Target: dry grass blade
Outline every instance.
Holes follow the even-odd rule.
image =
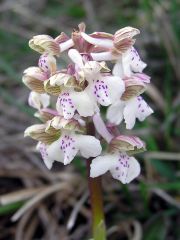
[[[57,183],[57,184],[50,186],[43,190],[38,194],[25,203],[25,205],[16,212],[12,217],[12,221],[16,221],[29,209],[33,206],[40,202],[40,201],[48,196],[53,193],[59,190],[66,190],[66,191],[70,190],[70,188],[69,184],[65,183]]]
[[[161,189],[152,189],[152,193],[153,192],[163,199],[171,205],[172,205],[178,208],[179,210],[180,208],[180,202],[177,201],[167,193]]]
[[[160,32],[162,39],[163,42],[169,56],[169,58],[175,73],[176,73],[177,79],[180,80],[180,70],[178,66],[179,62],[179,57],[175,54],[178,53],[179,49],[178,42],[172,30],[170,23],[170,21],[167,16],[161,4],[155,4],[153,5],[154,9],[153,13],[157,21],[159,26],[158,27],[158,31]]]
[[[0,196],[0,203],[3,205],[9,204],[20,201],[25,200],[31,197],[37,193],[43,190],[45,188],[41,187],[39,188],[26,189],[18,191],[17,191],[3,195]]]
[[[143,239],[142,236],[143,238],[143,233],[141,224],[137,221],[133,221],[132,224],[134,228],[134,234],[132,238],[129,240],[142,240]]]
[[[158,106],[164,113],[165,109],[165,102],[162,95],[158,89],[151,83],[151,85],[149,85],[147,89],[147,93],[155,103],[157,107]]]
[[[92,30],[97,31],[99,28],[99,23],[96,18],[95,10],[94,9],[93,2],[90,0],[84,0],[83,3],[84,3],[84,7],[86,11],[88,21],[90,26],[91,26]]]
[[[89,194],[87,191],[81,198],[74,206],[74,208],[69,218],[67,225],[67,229],[70,230],[72,229],[75,223],[77,217],[80,210],[80,209],[87,199]]]
[[[26,238],[24,238],[25,228],[31,217],[34,210],[34,208],[32,208],[25,214],[27,215],[24,215],[18,223],[16,231],[15,240],[21,240]]]
[[[62,234],[58,225],[57,221],[58,220],[54,218],[48,210],[45,205],[41,204],[38,211],[38,214],[43,226],[45,232],[44,234],[44,239],[54,239],[54,240],[58,239],[58,235],[60,239],[60,237]],[[45,236],[46,236],[48,237],[45,238]],[[49,224],[50,223],[52,224]]]
[[[165,160],[176,161],[180,161],[180,153],[162,152],[146,152],[148,153],[144,153],[144,157],[148,159],[154,159]]]
[[[33,236],[38,224],[38,220],[36,216],[35,215],[32,219],[31,217],[31,220],[28,225],[28,227],[25,232],[25,236],[26,235],[24,240],[32,240],[33,238]]]

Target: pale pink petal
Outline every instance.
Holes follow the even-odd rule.
[[[110,104],[111,104],[120,99],[125,90],[125,84],[124,82],[120,77],[116,76],[104,76],[106,77],[102,77],[100,80],[104,82],[107,86],[109,94]]]
[[[82,117],[86,117],[94,115],[95,112],[99,110],[98,109],[96,102],[93,100],[95,99],[91,99],[87,91],[85,90],[81,92],[76,92],[74,91],[70,93],[70,95],[77,111]]]
[[[95,157],[101,154],[102,148],[100,142],[100,141],[93,136],[85,135],[75,135],[76,146],[79,150],[82,156],[86,158],[93,157]]]
[[[50,97],[49,95],[45,93],[41,94],[37,93],[38,92],[31,91],[29,95],[28,102],[29,105],[34,108],[39,110],[43,108],[47,108],[45,107],[49,106],[50,102]]]
[[[74,135],[63,134],[58,140],[53,142],[52,144],[44,146],[47,148],[42,147],[44,148],[40,149],[43,156],[43,158],[46,163],[46,165],[52,163],[55,161],[61,162],[65,165],[69,164],[74,158],[77,153],[79,149],[76,146]]]
[[[114,136],[110,134],[103,120],[102,119],[100,114],[98,113],[96,113],[93,117],[93,122],[97,132],[109,143],[112,139],[113,137]]]
[[[99,79],[94,82],[94,87],[93,92],[96,99],[101,105],[106,106],[110,105],[111,103],[109,94],[109,90],[107,85],[104,80],[99,80]]]
[[[49,74],[46,76],[50,76],[50,74],[56,71],[56,61],[55,57],[50,55],[46,53],[42,55],[41,55],[38,62],[39,69],[40,68],[44,71],[42,72]]]
[[[71,119],[74,115],[75,111],[77,111],[82,117],[86,117],[94,115],[95,112],[98,111],[98,108],[94,100],[90,98],[90,97],[86,91],[78,92],[72,91],[70,92],[65,92],[59,95],[56,105],[56,108],[59,113],[63,115],[65,119]]]
[[[58,112],[62,113],[65,119],[71,119],[74,115],[76,109],[73,101],[69,92],[65,92],[61,94],[60,94],[57,100],[56,107]]]
[[[72,39],[70,39],[66,41],[61,43],[60,45],[59,43],[60,49],[60,51],[63,52],[67,50],[72,47],[73,47],[74,43]]]
[[[137,105],[137,103],[136,98],[134,98],[126,102],[126,105],[124,109],[123,116],[124,114],[124,119],[126,124],[126,128],[128,129],[132,129],[134,127],[136,119]]]
[[[132,75],[136,77],[144,83],[150,83],[150,78],[151,80],[150,76],[146,75],[148,74],[140,73],[134,73],[136,74]]]
[[[115,103],[108,107],[107,114],[106,116],[109,122],[113,124],[118,125],[122,122],[123,118],[123,113],[125,105],[125,102],[118,100],[120,101],[115,102]]]
[[[143,99],[141,96],[138,96],[138,97],[131,99],[128,101],[126,101],[126,105],[124,109],[124,117],[127,129],[131,129],[134,127],[136,119],[137,117],[139,120],[140,121],[144,121],[146,117],[152,114],[153,112],[153,111],[149,106]]]
[[[72,135],[70,135],[70,136],[66,134],[60,138],[60,149],[63,151],[64,155],[64,165],[67,165],[68,164],[73,160],[77,153],[79,149],[77,147],[76,140],[74,136]]]
[[[138,53],[134,47],[132,47],[130,51],[131,64],[131,68],[133,72],[135,72],[142,73],[142,72],[147,65],[147,64],[143,62],[140,58],[139,54]]]
[[[141,96],[138,96],[137,99],[138,105],[138,109],[136,115],[139,120],[140,121],[144,121],[146,117],[147,117],[153,113],[153,111],[150,107],[143,99]]]
[[[91,53],[91,57],[92,57],[94,61],[110,61],[115,60],[119,57],[112,55],[110,51],[106,51],[108,52],[93,53]]]
[[[111,169],[115,168],[114,167],[117,163],[118,159],[116,155],[110,155],[110,154],[108,155],[100,156],[93,159],[91,164],[90,167],[90,177],[94,178],[104,174],[105,173]]]
[[[101,38],[103,39],[99,38],[94,38],[83,32],[81,32],[81,36],[88,42],[94,45],[108,48],[112,48],[113,46],[113,41],[109,39]]]
[[[118,160],[115,166],[114,167],[110,169],[110,171],[113,177],[114,178],[121,181],[124,185],[125,184],[129,183],[140,174],[140,166],[136,159],[134,157],[130,157],[125,153],[120,153],[119,157],[118,155]]]
[[[113,68],[112,74],[115,76],[118,76],[122,78],[124,77],[124,73],[122,61],[121,56],[120,56],[118,60],[116,62]]]
[[[44,143],[40,142],[39,142],[37,146],[37,150],[39,150],[41,154],[41,156],[45,164],[48,169],[51,169],[53,164],[54,160],[50,158],[47,152],[47,147]]]
[[[78,67],[82,68],[84,66],[83,62],[82,57],[79,52],[75,49],[71,49],[68,51],[68,55],[71,59]]]

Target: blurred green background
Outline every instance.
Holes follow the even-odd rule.
[[[135,45],[144,61],[149,65],[144,71],[152,77],[150,86],[144,96],[156,112],[143,123],[138,123],[133,133],[145,140],[149,151],[138,156],[142,165],[142,173],[138,180],[129,185],[124,186],[107,176],[103,177],[105,202],[105,210],[107,218],[108,239],[117,240],[125,239],[138,240],[180,240],[180,156],[179,149],[180,137],[180,8],[180,2],[176,0],[149,0],[97,0],[72,1],[48,0],[0,0],[0,7],[0,142],[0,239],[38,239],[85,240],[90,238],[89,232],[90,226],[90,214],[84,164],[77,158],[72,165],[65,168],[56,164],[51,173],[46,169],[39,155],[34,152],[35,142],[23,138],[23,132],[25,128],[36,121],[33,117],[33,110],[28,107],[27,100],[29,91],[21,82],[22,74],[24,69],[37,64],[39,55],[31,50],[28,46],[28,40],[34,35],[45,33],[55,37],[62,31],[69,35],[74,28],[83,20],[86,24],[88,33],[95,31],[104,31],[113,33],[120,28],[128,25],[140,29],[141,33],[138,37]],[[31,206],[24,213],[21,219],[13,223],[10,218],[16,211],[27,203]],[[77,191],[59,186],[59,182],[67,184],[72,188],[73,184],[77,184]],[[64,66],[67,58],[62,58],[59,64]]]

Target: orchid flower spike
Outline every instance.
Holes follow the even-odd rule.
[[[63,32],[55,38],[47,35],[38,35],[33,37],[29,42],[30,47],[41,54],[39,58],[37,66],[30,67],[25,70],[23,76],[23,82],[31,91],[28,101],[29,105],[37,110],[35,115],[41,122],[26,129],[25,136],[29,136],[38,141],[37,149],[41,154],[43,160],[47,167],[51,169],[55,161],[60,162],[65,165],[70,164],[77,154],[86,159],[91,157],[90,176],[94,178],[110,171],[113,177],[124,184],[129,183],[140,174],[140,163],[131,155],[145,150],[145,143],[137,137],[120,135],[118,126],[124,119],[127,129],[132,129],[136,123],[136,119],[143,121],[154,111],[145,101],[142,96],[150,82],[150,77],[143,72],[146,65],[141,59],[137,51],[134,46],[135,42],[134,37],[141,32],[137,29],[132,27],[125,27],[117,31],[113,34],[104,32],[95,32],[88,35],[85,31],[86,27],[84,23],[78,25],[77,30],[73,30],[70,37]],[[60,69],[57,62],[63,51],[66,54],[69,61],[67,65],[64,69]],[[113,126],[117,131],[110,131],[109,125]],[[102,153],[102,142],[104,147]],[[91,133],[92,125],[94,129]]]
[[[120,100],[115,103],[108,108],[107,113],[107,119],[108,119],[110,123],[112,123],[116,125],[119,125],[122,121],[124,119],[126,126],[127,129],[132,129],[134,126],[136,121],[136,117],[139,121],[144,121],[145,119],[146,118],[153,113],[153,110],[152,109],[141,96],[137,96],[139,97],[130,98],[132,99],[125,101]]]

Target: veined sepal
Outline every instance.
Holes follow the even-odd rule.
[[[132,27],[125,27],[115,32],[114,37],[114,42],[113,40],[114,46],[111,51],[112,51],[112,54],[115,55],[123,54],[124,53],[134,45],[135,41],[135,39],[133,39],[134,36],[140,33],[141,32],[137,29]]]
[[[53,119],[54,117],[54,116],[58,115],[58,112],[52,109],[48,108],[43,108],[45,109],[40,109],[39,111],[35,112],[34,116],[38,118],[43,122],[45,123],[46,122]]]
[[[141,94],[146,90],[146,85],[143,83],[144,82],[138,79],[140,78],[133,76],[129,77],[124,78],[125,86],[125,92],[122,94],[121,99],[121,100],[125,101],[130,100],[130,99],[140,95]]]
[[[46,76],[43,72],[39,67],[28,67],[23,73],[22,81],[29,89],[38,93],[45,93],[44,86],[44,80],[46,80]]]
[[[70,39],[64,32],[61,32],[60,35],[55,38],[55,42],[59,44],[63,43]]]
[[[40,54],[49,53],[49,54],[59,56],[60,54],[60,47],[58,43],[52,37],[48,35],[35,35],[29,42],[29,46],[34,50],[40,53]]]
[[[53,128],[58,129],[62,129],[66,130],[71,131],[82,133],[86,133],[86,128],[84,124],[83,125],[77,120],[73,118],[71,119],[66,119],[61,116],[55,116],[49,123]]]
[[[73,88],[78,91],[82,91],[83,90],[82,85],[83,87],[83,82],[79,83],[80,82],[76,80],[75,76],[69,74],[67,73],[59,72],[55,74],[51,77],[50,76],[49,82],[50,80],[50,85],[55,87],[56,86],[61,86],[67,88]]]
[[[45,92],[46,92],[52,95],[57,96],[61,93],[63,89],[62,86],[57,86],[59,85],[52,86],[50,83],[50,79],[49,79],[45,81],[44,82],[44,86]]]
[[[135,136],[130,136],[120,135],[112,139],[109,145],[109,151],[112,153],[114,153],[118,151],[121,152],[125,152],[129,155],[132,155],[140,152],[144,152],[146,149],[145,143],[139,138]]]
[[[25,130],[24,135],[26,137],[28,136],[34,139],[35,140],[39,141],[45,144],[49,145],[55,141],[60,137],[61,133],[61,131],[53,128],[54,127],[49,127],[49,126],[48,122],[47,124],[36,124],[29,127]]]

